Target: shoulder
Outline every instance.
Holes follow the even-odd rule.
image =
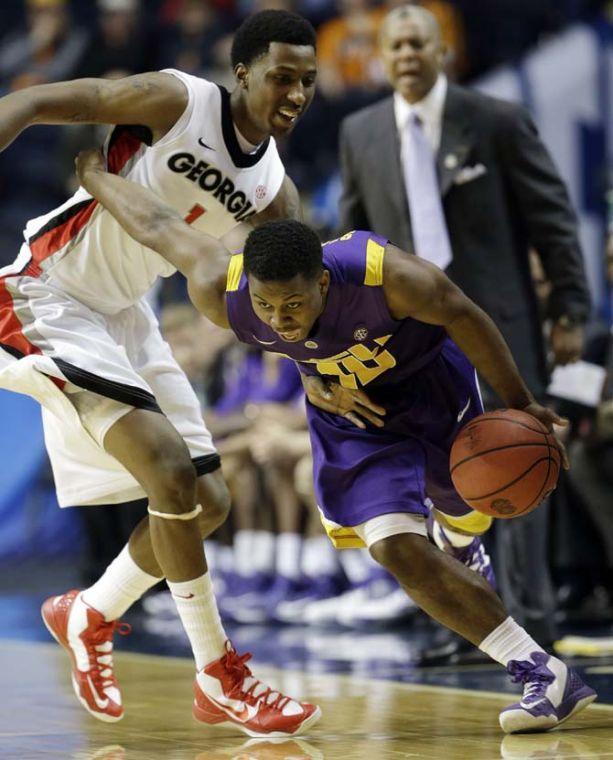
[[[450,84],[447,96],[448,101],[447,108],[452,111],[459,110],[469,113],[474,120],[482,123],[487,122],[494,128],[502,129],[512,127],[530,121],[531,117],[527,109],[521,104],[488,95],[477,90],[452,84]]]
[[[217,85],[209,80],[173,68],[168,68],[160,70],[159,74],[166,76],[181,82],[188,88],[196,88],[207,91],[213,92],[219,89]]]
[[[388,240],[369,231],[356,230],[347,233],[336,239],[323,243],[323,256],[324,266],[331,271],[332,278],[359,285],[381,285],[383,281],[383,261]]]
[[[361,109],[349,115],[342,121],[341,128],[343,134],[347,136],[353,136],[361,133],[369,125],[374,123],[386,112],[393,108],[393,100],[391,96]]]

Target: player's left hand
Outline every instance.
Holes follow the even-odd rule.
[[[552,326],[550,337],[550,344],[553,355],[554,361],[556,365],[564,365],[578,361],[581,357],[584,343],[584,328],[580,325],[566,324],[562,321],[558,320]]]
[[[104,157],[101,150],[92,148],[81,151],[75,159],[76,174],[81,184],[85,183],[87,173],[91,171],[105,171],[105,166]]]
[[[306,395],[310,403],[327,412],[343,416],[360,429],[366,429],[364,419],[376,427],[384,427],[384,422],[382,418],[387,412],[384,408],[372,402],[364,391],[357,389],[346,389],[338,383],[329,381],[321,377],[303,375],[302,380]]]
[[[569,423],[568,419],[561,417],[553,410],[534,401],[520,409],[534,417],[542,423],[549,431],[553,433],[559,450],[561,455],[563,468],[567,471],[570,467],[567,453],[564,445],[555,432],[555,425],[563,428],[567,427]]]

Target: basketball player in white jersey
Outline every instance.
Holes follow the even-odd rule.
[[[196,659],[197,719],[210,724],[233,724],[251,736],[281,736],[301,734],[319,718],[320,708],[290,699],[256,680],[228,640],[220,621],[200,538],[211,533],[227,516],[228,496],[219,468],[219,461],[194,394],[160,334],[155,316],[143,298],[158,276],[169,276],[175,271],[163,258],[137,244],[84,189],[59,208],[26,224],[25,241],[15,263],[0,271],[0,386],[34,396],[43,406],[46,438],[61,505],[115,503],[147,496],[149,516],[135,529],[128,544],[93,587],[50,598],[43,606],[43,621],[71,658],[73,686],[80,702],[96,718],[114,722],[123,716],[122,699],[112,665],[112,636],[124,611],[162,576],[167,580]],[[0,99],[0,150],[9,145],[23,129],[35,124],[106,123],[122,125],[113,130],[104,148],[107,169],[153,189],[196,227],[221,239],[242,224],[299,214],[298,193],[285,173],[273,138],[288,134],[313,97],[316,74],[315,32],[301,16],[281,11],[266,11],[248,18],[235,35],[231,57],[237,83],[231,94],[211,82],[171,70],[111,81],[90,79],[33,87]]]

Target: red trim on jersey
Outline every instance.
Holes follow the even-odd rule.
[[[141,140],[126,129],[120,132],[116,138],[111,141],[109,148],[107,159],[107,163],[108,171],[115,174],[119,174],[129,159],[139,150],[143,144]],[[116,130],[122,129],[117,126]]]
[[[54,219],[50,220],[45,227],[50,228],[33,236],[30,242],[30,249],[32,253],[32,260],[23,271],[23,275],[35,277],[40,276],[42,262],[62,248],[85,227],[98,203],[95,199],[87,203],[80,203],[71,216],[71,208],[67,209],[57,217],[57,224],[53,225]],[[118,174],[126,163],[141,147],[142,141],[127,130],[122,130],[112,142],[110,146],[107,160],[109,171]]]
[[[79,233],[88,222],[94,210],[98,204],[97,200],[92,200],[86,205],[81,207],[78,212],[31,242],[30,247],[32,259],[22,274],[27,276],[38,277],[41,272],[40,264],[47,258],[62,248],[74,237]]]

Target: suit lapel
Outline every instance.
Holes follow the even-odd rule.
[[[400,151],[400,144],[393,106],[393,99],[390,97],[383,101],[380,109],[373,121],[373,140],[372,145],[376,147],[378,169],[383,182],[383,186],[389,188],[390,194],[401,216],[406,216],[407,210],[407,199],[402,170]]]
[[[443,114],[441,141],[437,158],[437,168],[440,182],[441,196],[445,195],[450,188],[456,176],[463,166],[475,139],[470,122],[470,116],[463,107],[461,92],[451,83],[448,88]]]

